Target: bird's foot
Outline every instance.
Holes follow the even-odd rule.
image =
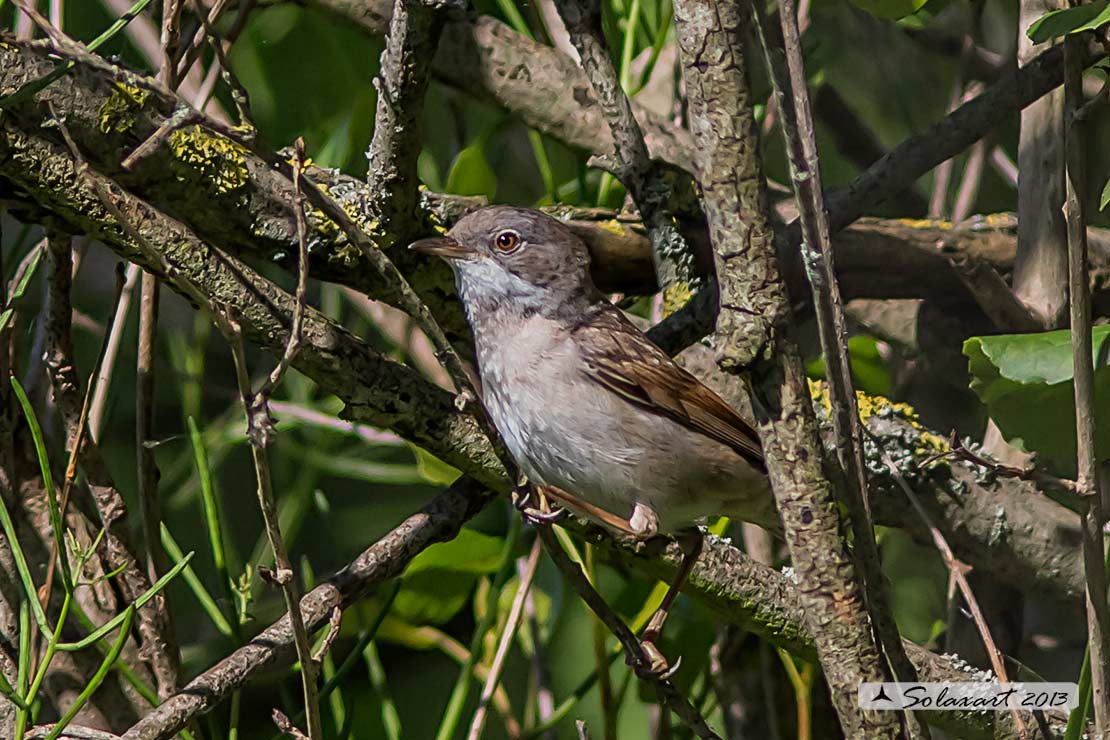
[[[562,507],[556,507],[552,508],[541,492],[535,494],[538,499],[539,508],[530,505],[535,491],[530,487],[525,486],[514,489],[512,496],[513,504],[521,513],[525,520],[534,525],[555,523],[565,517],[569,511]]]
[[[659,680],[668,680],[676,674],[681,665],[681,655],[672,666],[656,645],[659,635],[646,632],[640,639],[640,643],[648,664],[646,668],[642,669],[647,678],[653,678]]]

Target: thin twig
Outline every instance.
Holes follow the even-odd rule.
[[[1042,487],[1055,490],[1077,499],[1080,495],[1080,489],[1075,482],[1048,474],[1032,466],[1020,468],[1000,463],[986,458],[970,450],[957,437],[955,430],[952,430],[948,441],[950,447],[947,451],[931,455],[917,465],[919,469],[925,469],[940,460],[954,457],[987,469],[999,476],[1033,482]]]
[[[924,523],[952,578],[957,585],[970,612],[982,639],[995,673],[1001,683],[1009,683],[1004,659],[993,638],[988,625],[966,577],[971,568],[956,557],[943,534],[933,521],[913,490],[887,452],[880,448],[884,465],[907,497],[915,511]],[[1027,738],[1027,730],[1018,710],[1012,709],[1011,714],[1020,737]]]
[[[467,740],[479,740],[483,731],[489,706],[500,680],[509,650],[515,638],[519,626],[525,600],[530,590],[538,563],[541,550],[541,540],[537,538],[534,543],[523,572],[520,577],[516,593],[498,643],[494,658],[480,696],[479,703],[472,720],[467,736]]]
[[[127,267],[123,289],[118,297],[111,321],[103,360],[100,365],[89,413],[89,435],[94,442],[100,442],[100,433],[105,416],[113,372],[126,325],[133,292],[142,272],[138,265],[131,263]]]
[[[217,314],[214,319],[230,346],[236,370],[236,378],[245,412],[248,419],[248,433],[257,482],[257,494],[275,563],[274,580],[280,585],[290,619],[298,658],[300,662],[309,740],[320,740],[323,736],[317,683],[318,667],[312,656],[308,633],[299,607],[300,597],[294,571],[282,538],[272,485],[267,448],[273,436],[273,422],[263,393],[254,393],[251,388],[240,326],[229,316]],[[291,335],[289,345],[295,345]]]
[[[157,581],[156,577],[141,573],[133,550],[128,543],[125,531],[120,528],[125,521],[126,508],[93,441],[89,440],[89,455],[85,462],[86,472],[90,479],[96,476],[93,493],[102,522],[109,531],[107,540],[110,564],[124,569],[119,575],[126,598],[135,599]],[[149,657],[157,683],[160,698],[164,698],[176,690],[179,672],[179,652],[174,634],[170,612],[165,606],[164,596],[160,595],[153,608],[138,610],[138,629],[144,646],[150,646]],[[77,177],[86,179],[107,210],[111,213],[123,230],[139,243],[144,243],[143,237],[118,208],[104,186],[90,174],[88,164],[82,157],[64,121],[49,104],[51,116],[76,163],[75,170]],[[138,447],[140,458],[146,447],[140,443]],[[161,550],[160,536],[158,541],[156,552]],[[137,431],[143,429],[139,420]],[[148,545],[148,557],[152,551]]]
[[[311,740],[308,736],[293,724],[292,722],[280,709],[274,708],[272,711],[272,718],[275,725],[281,733],[298,740]]]
[[[1083,510],[1083,551],[1086,580],[1087,621],[1092,693],[1096,734],[1100,737],[1110,736],[1110,611],[1107,604],[1107,583],[1104,559],[1103,514],[1098,472],[1099,461],[1095,446],[1096,411],[1092,357],[1091,310],[1088,279],[1088,251],[1084,197],[1086,192],[1086,123],[1074,115],[1083,106],[1082,77],[1082,41],[1080,37],[1066,36],[1064,43],[1064,66],[1066,170],[1065,212],[1067,224],[1069,298],[1076,423],[1078,489],[1086,504]]]
[[[570,559],[563,549],[550,525],[540,525],[535,528],[554,563],[569,581],[571,586],[589,607],[606,625],[625,648],[626,659],[640,678],[654,687],[662,704],[674,712],[702,740],[720,740],[720,736],[711,729],[697,710],[669,679],[652,672],[651,663],[639,640],[592,586],[579,565]]]
[[[70,332],[72,306],[70,302],[71,274],[70,238],[68,234],[61,234],[50,229],[48,239],[49,277],[51,296],[48,308],[48,334],[51,342],[47,364],[57,387],[76,379]],[[92,394],[99,368],[105,354],[109,337],[107,332],[102,340],[97,359],[90,373],[75,429],[67,429],[69,454],[65,472],[59,507],[64,522],[72,487],[76,479],[79,454],[84,444]],[[41,602],[45,609],[50,599],[57,555],[55,544],[52,540],[49,564],[43,587]],[[123,287],[123,274],[118,269],[113,306],[117,303]]]
[[[274,435],[274,421],[268,406],[269,397],[280,383],[300,348],[307,297],[308,258],[304,209],[300,186],[304,163],[304,140],[297,139],[293,169],[300,255],[296,301],[292,327],[281,359],[257,392],[252,392],[240,327],[233,317],[217,313],[215,320],[230,345],[236,370],[236,377],[248,423],[247,435],[250,442],[257,481],[257,494],[275,564],[274,579],[281,588],[290,618],[298,657],[300,661],[309,740],[320,740],[322,736],[321,714],[317,681],[320,666],[312,655],[308,632],[299,608],[300,595],[292,565],[282,537],[272,485],[268,455],[268,449]]]
[[[182,5],[181,0],[163,0],[162,9],[160,46],[161,55],[158,79],[166,85],[169,90],[176,90],[178,77],[174,60],[180,45],[180,28]]]

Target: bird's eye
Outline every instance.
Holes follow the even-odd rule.
[[[505,230],[496,234],[494,238],[494,244],[497,250],[503,253],[511,253],[520,247],[521,241],[519,234],[511,230]]]

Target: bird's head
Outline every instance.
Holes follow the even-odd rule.
[[[506,206],[492,206],[475,211],[463,217],[446,235],[417,241],[410,246],[411,250],[444,258],[454,271],[459,294],[469,316],[482,309],[503,310],[516,309],[525,313],[556,311],[596,298],[597,293],[589,274],[589,255],[585,244],[561,222],[537,210]]]

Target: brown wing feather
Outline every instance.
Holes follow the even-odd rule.
[[[582,340],[577,343],[584,356],[587,376],[632,402],[671,419],[730,447],[760,470],[765,470],[761,446],[753,429],[720,397],[691,374],[679,366],[664,352],[652,343],[615,307],[604,306],[581,323],[574,332]]]

